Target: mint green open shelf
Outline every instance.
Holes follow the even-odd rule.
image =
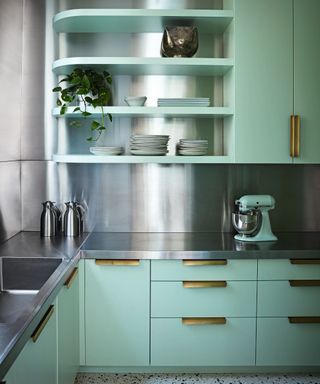
[[[83,154],[81,155],[77,154],[71,155],[73,154],[63,155],[57,154],[53,156],[53,160],[58,163],[103,163],[136,164],[152,163],[161,164],[201,164],[224,163],[232,163],[232,156],[174,156],[170,155],[162,156],[138,156],[130,155],[108,156],[98,156],[91,154]]]
[[[120,106],[111,106],[107,107],[104,107],[104,112],[112,114],[113,116],[126,117],[148,117],[171,118],[175,117],[204,118],[220,118],[234,115],[233,114],[233,108],[227,107],[152,107],[142,106],[138,107]],[[58,117],[70,117],[74,118],[77,117],[81,118],[81,114],[79,111],[73,112],[74,107],[69,107],[63,116],[60,115],[60,108],[54,108],[52,112],[53,116]],[[92,113],[92,117],[98,117],[101,113],[100,108],[87,107],[87,111]]]
[[[71,57],[56,60],[53,64],[53,72],[58,75],[65,75],[70,73],[75,67],[87,67],[107,70],[113,75],[179,75],[202,76],[214,76],[223,75],[229,71],[233,66],[233,60],[228,58],[174,58],[152,57]]]
[[[148,32],[162,32],[165,26],[170,25],[196,25],[200,33],[206,33],[223,32],[231,22],[233,18],[233,11],[227,10],[209,10],[181,9],[177,10],[171,9],[91,9],[76,9],[61,12],[56,15],[53,20],[53,25],[56,32],[63,32],[70,33],[79,32],[83,33],[88,32],[96,33],[103,32],[137,33]]]

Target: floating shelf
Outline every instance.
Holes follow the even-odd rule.
[[[57,154],[53,156],[53,160],[58,163],[111,163],[140,164],[145,163],[168,164],[201,164],[224,163],[231,163],[232,161],[231,156],[172,156],[168,155],[164,156],[135,156],[131,155],[109,156],[98,156],[89,154],[85,155],[61,155]]]
[[[225,117],[233,115],[233,109],[228,107],[145,107],[112,106],[108,107],[104,107],[104,111],[113,115],[113,116],[126,117],[148,117],[171,118],[177,117],[202,118],[206,118]],[[77,117],[82,118],[80,111],[72,112],[75,107],[68,107],[66,114],[61,116],[60,113],[60,108],[53,108],[53,116],[58,117],[71,117],[75,118]],[[92,117],[98,117],[101,113],[99,108],[87,107],[87,111],[92,113]]]
[[[52,71],[58,75],[65,75],[70,73],[75,67],[87,67],[106,70],[113,75],[192,75],[204,76],[223,75],[233,67],[233,60],[228,58],[176,58],[150,57],[146,58],[130,57],[70,57],[56,60],[53,64]]]
[[[167,25],[196,25],[200,33],[223,32],[231,22],[233,18],[233,11],[225,10],[201,10],[179,9],[180,10],[166,9],[157,10],[151,9],[76,9],[58,13],[53,20],[53,25],[56,32],[65,32],[69,33],[80,32],[93,32],[91,33],[108,32],[140,33],[147,32],[162,32]]]

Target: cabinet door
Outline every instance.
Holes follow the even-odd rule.
[[[301,116],[300,151],[300,156],[295,158],[295,162],[302,163],[320,163],[320,130],[319,121],[320,99],[319,95],[320,79],[320,51],[319,47],[320,25],[319,20],[320,8],[320,4],[319,0],[294,0],[294,76],[295,86],[294,113]]]
[[[56,339],[57,335],[56,330],[56,312],[54,307],[52,314],[36,341],[30,339],[25,346],[17,358],[14,364],[11,368],[6,378],[8,380],[8,384],[57,384],[57,354]]]
[[[79,367],[79,280],[77,275],[78,269],[75,268],[65,283],[58,296],[58,384],[69,384],[73,383]]]
[[[86,365],[105,366],[118,366],[149,365],[149,302],[150,280],[150,262],[146,260],[140,261],[138,265],[99,265],[93,260],[85,260],[85,293]]]
[[[289,151],[289,120],[293,107],[293,53],[292,0],[236,0],[235,5],[235,161],[243,163],[287,163],[291,162]]]

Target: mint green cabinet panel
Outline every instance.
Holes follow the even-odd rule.
[[[227,318],[226,324],[212,325],[186,325],[178,318],[153,318],[151,321],[151,364],[161,366],[187,366],[185,365],[199,366],[254,365],[255,359],[255,342],[256,320],[253,318]]]
[[[13,376],[14,380],[13,382],[8,382],[8,384],[57,384],[57,345],[56,341],[57,333],[57,323],[56,312],[55,310],[36,342],[33,342],[31,338],[25,346],[17,358],[12,368],[14,372]]]
[[[320,163],[320,131],[319,120],[320,100],[319,96],[320,80],[320,51],[319,47],[320,25],[319,20],[320,8],[320,4],[319,0],[294,0],[294,80],[295,88],[294,113],[301,116],[301,138],[300,157],[296,158],[294,162],[311,163]]]
[[[257,260],[228,260],[226,265],[210,265],[196,266],[184,265],[183,260],[151,260],[151,279],[154,281],[158,280],[167,281],[196,280],[255,280],[257,275]]]
[[[236,162],[251,163],[291,163],[289,152],[289,118],[292,113],[293,105],[293,19],[292,0],[236,0],[235,5],[235,158]]]
[[[152,282],[151,287],[151,317],[212,317],[216,316],[249,317],[254,317],[256,314],[256,282],[250,281],[228,281],[226,287],[215,288],[184,288],[182,282]]]
[[[289,260],[284,259],[280,260],[258,260],[258,280],[278,280],[301,279],[320,279],[320,264],[311,265],[305,264],[306,265],[295,264],[291,264]]]
[[[272,317],[291,316],[320,316],[320,287],[291,287],[288,281],[258,281],[258,316],[268,316]]]
[[[86,348],[86,365],[107,366],[132,366],[136,365],[143,366],[149,364],[149,320],[150,264],[149,260],[142,260],[138,266],[97,265],[94,260],[85,260],[85,306]]]
[[[258,318],[257,325],[257,365],[278,366],[320,366],[320,324],[290,324],[287,318]]]
[[[58,384],[72,384],[78,371],[79,365],[79,279],[77,275],[69,288],[63,286],[58,296]]]

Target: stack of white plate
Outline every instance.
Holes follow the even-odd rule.
[[[194,156],[207,155],[208,151],[208,140],[198,140],[180,139],[180,140],[177,146],[177,154],[187,156]]]
[[[112,146],[108,147],[104,146],[105,147],[101,146],[100,147],[96,146],[97,147],[90,147],[90,152],[95,155],[109,155],[107,156],[115,155],[119,155],[123,153],[123,148],[121,147],[116,147]]]
[[[157,105],[160,107],[208,107],[210,104],[210,98],[158,98]]]
[[[130,153],[133,155],[164,155],[168,152],[167,147],[169,136],[167,135],[132,135],[130,142]]]

